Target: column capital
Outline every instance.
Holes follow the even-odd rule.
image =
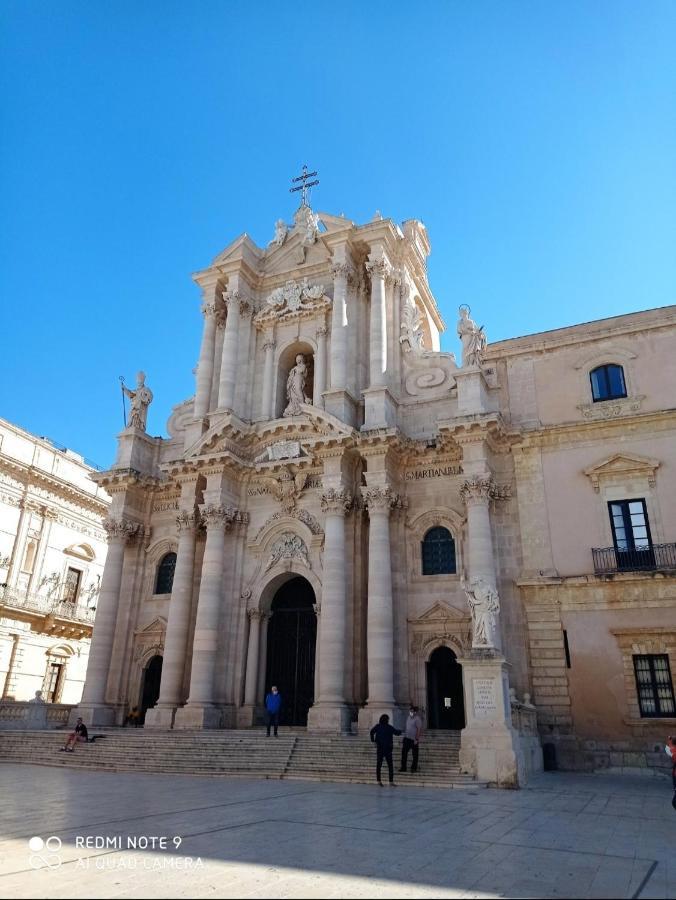
[[[328,514],[337,514],[343,516],[346,514],[352,503],[352,498],[351,494],[343,489],[339,490],[331,488],[322,493],[320,500],[322,511]]]
[[[179,534],[186,532],[195,531],[199,524],[199,517],[195,512],[183,511],[178,514],[176,518],[176,523]]]
[[[490,475],[486,477],[474,476],[466,480],[462,485],[460,489],[460,494],[466,505],[486,505],[496,496],[496,486],[492,476]]]
[[[223,299],[225,304],[228,309],[236,305],[241,314],[246,314],[246,312],[251,311],[250,307],[249,300],[243,293],[238,290],[230,291],[226,290],[222,292]]]
[[[126,543],[132,541],[134,538],[143,536],[145,529],[141,524],[122,518],[118,519],[108,518],[101,523],[106,533],[109,542],[117,542]]]
[[[209,300],[205,299],[201,305],[201,311],[205,319],[212,318],[216,317],[217,310],[217,306],[215,300]]]
[[[252,621],[260,621],[265,618],[265,614],[258,608],[251,608],[247,610],[247,614],[248,618]]]
[[[232,520],[232,508],[220,506],[213,504],[202,506],[201,513],[201,521],[206,525],[207,530],[223,528]]]
[[[344,278],[349,283],[354,281],[356,274],[354,267],[350,263],[343,261],[332,263],[331,270],[335,279]]]
[[[319,326],[316,331],[316,337],[318,338],[322,338],[327,336],[328,334],[328,329],[325,325]]]
[[[405,501],[389,487],[377,487],[365,489],[361,492],[370,516],[376,513],[384,513],[388,515],[393,508],[402,506]]]
[[[314,604],[313,605],[313,611],[314,611],[317,618],[317,619],[320,617],[321,613],[321,603],[316,603]]]
[[[262,346],[263,350],[267,352],[270,351],[270,352],[274,351],[277,345],[275,339],[267,339]]]
[[[392,277],[393,269],[388,259],[384,256],[372,260],[368,260],[365,265],[367,270],[373,279],[375,277],[377,278],[388,279]]]

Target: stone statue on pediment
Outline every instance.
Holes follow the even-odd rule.
[[[288,232],[288,227],[283,219],[278,219],[275,224],[275,233],[271,244],[277,247],[281,247],[286,239]]]
[[[131,390],[122,383],[122,389],[125,395],[131,399],[131,406],[127,428],[137,428],[142,431],[146,430],[147,411],[149,406],[153,399],[153,395],[151,391],[145,384],[145,373],[141,371],[137,375],[137,385],[136,390]]]
[[[283,417],[295,416],[302,413],[301,405],[311,402],[305,393],[305,389],[307,374],[307,367],[304,356],[301,354],[296,355],[296,364],[290,371],[287,380],[286,393],[288,404],[283,413]]]
[[[477,648],[493,649],[496,645],[497,616],[500,610],[499,597],[495,586],[480,577],[472,578],[470,583],[463,581],[462,586],[470,608],[472,619],[472,647]]]
[[[480,366],[487,343],[487,338],[483,326],[478,326],[470,317],[470,308],[466,305],[462,305],[459,309],[460,317],[457,324],[457,333],[461,340],[462,346],[462,367]]]

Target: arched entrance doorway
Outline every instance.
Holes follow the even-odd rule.
[[[142,685],[141,706],[141,716],[145,716],[146,710],[155,706],[159,697],[163,657],[160,655],[154,655],[144,669]]]
[[[428,728],[433,729],[448,729],[459,730],[465,727],[465,719],[462,668],[452,650],[445,646],[440,646],[433,651],[426,665],[427,673],[427,698]]]
[[[279,588],[272,601],[267,640],[267,662],[265,686],[266,695],[272,685],[276,685],[282,696],[281,723],[286,725],[307,726],[307,716],[314,699],[315,649],[316,645],[316,618],[313,608],[315,597],[311,584],[304,577],[294,577]]]

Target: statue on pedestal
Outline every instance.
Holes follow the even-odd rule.
[[[288,404],[283,413],[283,417],[293,416],[301,414],[301,405],[311,402],[305,394],[305,388],[307,373],[307,368],[304,357],[301,353],[296,356],[296,365],[290,370],[287,381],[286,393]]]
[[[128,428],[139,428],[142,432],[146,430],[147,411],[149,406],[153,399],[153,395],[149,388],[145,385],[145,373],[139,372],[137,376],[137,385],[136,390],[131,390],[122,383],[122,389],[125,395],[129,397],[131,401],[131,406],[129,418],[127,425]]]
[[[288,231],[288,227],[283,219],[278,219],[275,224],[275,231],[274,238],[270,243],[278,247],[282,246],[287,236]]]
[[[462,367],[471,366],[480,366],[487,341],[483,326],[479,326],[469,317],[470,309],[467,305],[462,305],[459,309],[460,318],[457,324],[457,331],[462,343]]]
[[[472,648],[492,649],[496,646],[495,642],[497,622],[497,616],[500,609],[498,592],[495,587],[480,577],[472,579],[469,585],[464,580],[462,584],[472,616]]]

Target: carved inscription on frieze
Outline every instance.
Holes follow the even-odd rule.
[[[405,473],[405,481],[415,481],[425,479],[436,478],[448,476],[463,475],[463,470],[461,465],[455,464],[436,467],[430,467],[411,470]]]

